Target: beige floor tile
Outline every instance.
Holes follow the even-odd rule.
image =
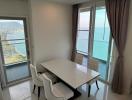
[[[108,85],[103,84],[105,83],[99,82],[99,88],[101,89],[97,90],[97,88],[95,84],[92,85],[91,91],[91,95],[88,99],[87,93],[88,95],[88,89],[87,84],[86,84],[82,86],[78,89],[82,94],[81,96],[75,99],[76,100],[132,100],[132,96],[122,95],[118,95],[111,92],[111,90]],[[32,86],[32,81],[29,81],[22,83],[18,85],[17,85],[4,89],[4,100],[38,100],[37,95],[37,88],[34,95],[33,93],[32,95],[32,90],[33,84]],[[45,98],[43,88],[41,90],[41,95],[39,100],[45,100]]]

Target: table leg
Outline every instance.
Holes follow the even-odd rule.
[[[88,97],[90,97],[91,85],[89,85],[88,88]]]
[[[81,94],[77,89],[73,89],[74,95],[73,97],[68,100],[73,100],[78,97],[82,95]]]

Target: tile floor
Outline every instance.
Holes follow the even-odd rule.
[[[92,85],[91,92],[91,97],[88,98],[87,95],[87,85],[84,85],[78,89],[82,94],[80,97],[75,99],[76,100],[132,100],[132,96],[123,95],[119,95],[112,93],[108,85],[106,85],[103,83],[99,82],[100,91],[99,89],[97,92],[96,85],[94,84]],[[33,86],[32,81],[26,81],[26,82],[13,86],[10,87],[5,89],[4,90],[3,92],[4,100],[38,100],[37,97],[37,91],[35,91],[35,94],[32,94],[32,88]],[[43,89],[41,89],[41,96],[39,100],[45,100]]]

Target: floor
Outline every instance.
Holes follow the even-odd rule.
[[[91,91],[91,95],[88,99],[87,94],[87,85],[84,85],[78,89],[82,94],[81,96],[75,99],[76,100],[132,100],[132,96],[123,95],[119,95],[112,93],[108,85],[106,85],[103,83],[99,82],[99,87],[101,88],[97,91],[96,85],[94,83],[92,86]],[[32,81],[27,81],[25,82],[20,84],[4,89],[3,96],[4,96],[4,100],[38,100],[37,97],[37,91],[35,91],[35,94],[32,94],[32,88],[33,86]],[[43,89],[41,89],[41,96],[39,100],[45,100]]]
[[[9,65],[8,68],[6,70],[7,78],[8,82],[9,82],[23,78],[28,77],[29,76],[29,72],[27,63],[23,63],[25,64],[20,64],[12,66],[10,67]]]

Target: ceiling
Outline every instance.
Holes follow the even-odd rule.
[[[66,3],[66,4],[77,4],[77,3],[83,3],[83,2],[87,2],[91,0],[49,0],[49,1],[56,1],[56,2]],[[20,1],[28,1],[28,0],[20,0]],[[5,1],[5,0],[0,0],[0,1]],[[13,1],[18,1],[18,0],[13,0]],[[7,2],[8,0],[6,0]],[[11,0],[12,1],[12,0]],[[48,0],[47,0],[48,1]]]
[[[86,2],[91,0],[54,0],[52,1],[56,1],[69,4],[74,4]]]

